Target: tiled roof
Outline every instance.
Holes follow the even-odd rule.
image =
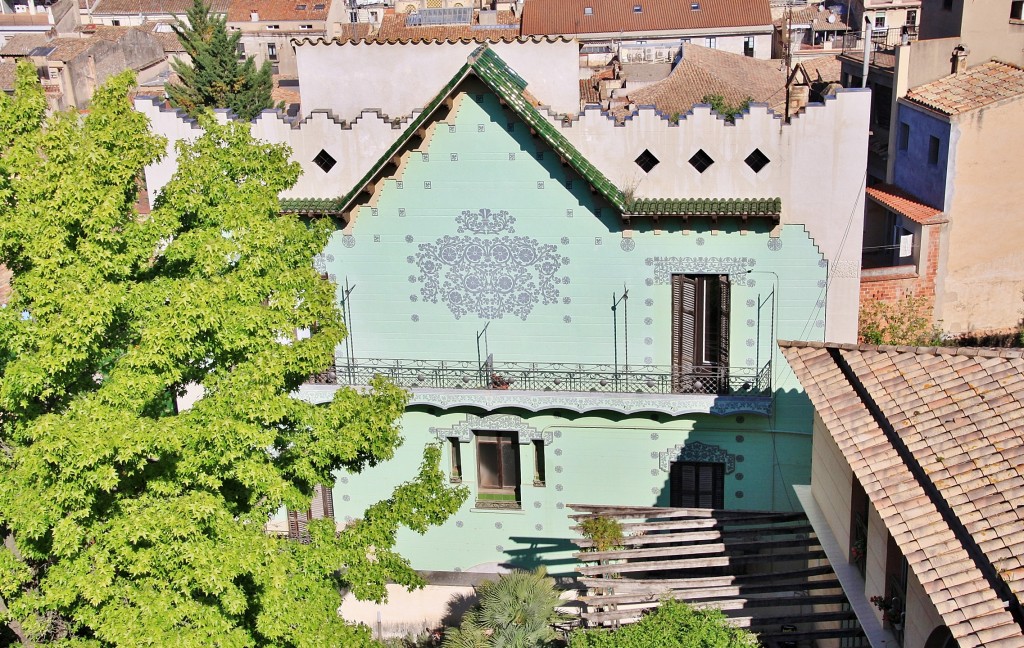
[[[343,206],[340,199],[296,198],[284,198],[280,200],[280,211],[284,213],[315,214],[337,214],[341,213]]]
[[[841,81],[842,75],[842,65],[837,55],[826,55],[802,60],[799,64],[803,66],[805,70],[811,78],[812,82],[817,81],[828,83]]]
[[[46,45],[49,40],[48,34],[35,33],[30,34],[19,34],[8,37],[6,44],[0,50],[0,56],[5,57],[14,57],[27,56],[32,49],[41,46]]]
[[[172,31],[167,30],[163,25],[167,25],[170,23],[152,22],[147,22],[141,28],[149,31],[161,44],[165,53],[183,53],[185,50],[176,34]]]
[[[522,34],[527,35],[582,34],[593,33],[618,33],[697,30],[711,34],[721,28],[770,26],[772,22],[768,0],[692,0],[701,8],[691,11],[690,0],[528,0],[523,7]],[[640,12],[633,11],[636,6],[641,8]]]
[[[83,53],[96,43],[92,39],[86,38],[60,37],[51,40],[46,46],[54,48],[52,52],[46,56],[47,60],[55,61],[68,62],[72,60]]]
[[[475,12],[471,25],[461,25],[407,26],[406,22],[411,14],[387,11],[373,40],[387,42],[450,41],[467,40],[481,42],[512,41],[520,36],[517,17],[510,11],[497,11],[497,26],[479,24],[479,12]]]
[[[372,26],[367,23],[346,23],[335,25],[335,30],[341,30],[336,32],[335,39],[341,41],[355,41],[362,40],[368,37],[372,31]]]
[[[1016,619],[1023,619],[1024,569],[1024,491],[1024,351],[1017,349],[925,348],[780,342],[784,353],[819,414],[924,589],[961,648],[980,646],[1005,648],[1024,646],[1024,629]]]
[[[688,43],[683,46],[683,55],[670,76],[662,81],[642,88],[629,94],[630,101],[639,105],[652,105],[668,115],[687,113],[694,104],[701,103],[704,96],[711,94],[721,95],[729,105],[739,105],[749,97],[755,102],[768,103],[773,110],[781,111],[785,108],[787,72],[781,69],[778,61],[758,59]]]
[[[175,15],[184,16],[188,10],[193,4],[192,0],[97,0],[92,9],[92,14],[98,16],[115,15]],[[230,0],[209,0],[208,3],[213,13],[226,14]]]
[[[967,70],[909,90],[906,96],[907,100],[947,115],[954,115],[973,110],[1006,99],[1017,97],[1024,94],[1024,69],[1012,64],[995,61],[991,61]]]
[[[589,78],[579,80],[581,104],[600,104],[601,102],[598,84],[600,80],[594,76]]]
[[[282,21],[322,21],[326,19],[331,5],[331,0],[229,0],[227,15],[228,22],[250,22],[252,11],[258,13],[259,22]]]
[[[931,224],[945,222],[941,210],[931,207],[921,202],[910,194],[892,185],[884,184],[879,184],[866,188],[866,193],[869,198],[895,212],[903,215],[915,222],[922,224]]]
[[[16,61],[8,59],[0,59],[0,92],[6,92],[13,91],[16,83]]]

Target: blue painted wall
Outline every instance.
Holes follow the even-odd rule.
[[[898,108],[897,130],[905,123],[910,129],[908,144],[905,150],[900,148],[898,131],[894,168],[894,184],[914,195],[925,203],[939,209],[945,209],[945,197],[951,147],[951,130],[950,123],[935,116],[899,103]],[[939,141],[939,156],[936,164],[929,164],[929,137],[936,137]]]

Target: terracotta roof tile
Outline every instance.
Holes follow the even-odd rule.
[[[530,0],[523,5],[523,35],[538,35],[650,32],[655,31],[684,31],[689,30],[712,31],[718,28],[759,26],[772,25],[769,0],[693,0],[700,6],[699,10],[691,10],[687,3],[680,0]],[[641,6],[641,12],[634,11],[635,6]]]
[[[16,79],[16,60],[0,59],[0,92],[8,92],[14,90]],[[3,298],[2,292],[3,288],[2,280],[0,280],[0,300],[4,299]],[[0,274],[3,270],[2,265],[0,267]]]
[[[1024,412],[1024,350],[1008,352],[992,350],[834,345],[780,342],[783,351],[877,511],[907,557],[908,563],[961,646],[991,644],[1011,637],[1022,646],[1024,631],[1013,619],[989,578],[1001,580],[1013,605],[1021,608],[1024,585],[1019,577],[1024,533],[1024,508],[1018,507],[1018,489],[1024,490],[1024,465],[1017,452],[1024,444],[1024,427],[1008,425],[1007,397],[1012,398],[1012,415]],[[892,431],[888,435],[872,415],[828,349],[836,349]],[[884,458],[901,457],[895,464]],[[914,473],[914,464],[925,470]],[[899,450],[895,441],[906,444]]]
[[[839,15],[823,8],[822,4],[813,4],[798,10],[794,10],[791,15],[791,24],[795,26],[810,25],[814,31],[847,31],[849,28]],[[785,17],[775,21],[776,26],[784,25]]]
[[[666,114],[684,114],[710,94],[721,95],[729,105],[740,105],[748,98],[759,103],[768,103],[773,110],[781,111],[785,104],[785,87],[787,75],[777,61],[757,59],[689,43],[684,45],[682,57],[669,77],[664,80],[644,87],[628,94],[630,101],[639,105],[653,105]]]
[[[383,42],[391,42],[450,41],[467,40],[479,42],[515,41],[520,35],[518,19],[511,11],[497,11],[497,25],[480,25],[479,12],[475,12],[470,25],[456,25],[408,26],[409,13],[396,13],[390,10],[385,13],[378,31],[371,40]]]
[[[27,56],[31,50],[37,47],[45,45],[51,38],[46,34],[18,34],[8,37],[5,45],[0,50],[0,57],[14,57]]]
[[[227,22],[250,22],[252,12],[258,13],[258,22],[279,21],[321,21],[326,20],[331,4],[331,0],[229,0],[227,11]]]
[[[184,16],[193,3],[192,0],[99,0],[93,5],[92,14],[101,16],[106,15],[177,15]],[[214,13],[226,14],[230,0],[209,0],[208,3]]]
[[[892,185],[880,184],[865,188],[866,195],[875,202],[920,224],[931,224],[945,222],[942,211],[929,206],[921,202],[910,194]]]
[[[947,115],[954,115],[973,110],[999,101],[1024,95],[1024,68],[1012,64],[996,61],[991,61],[968,69],[960,74],[954,74],[930,83],[910,89],[906,95],[907,100]]]

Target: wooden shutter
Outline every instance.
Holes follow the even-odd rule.
[[[692,390],[693,369],[695,354],[697,279],[683,275],[672,275],[672,366],[674,391],[688,392]]]
[[[696,499],[696,465],[688,462],[672,462],[670,472],[670,507],[694,507]]]
[[[324,485],[315,486],[313,498],[311,505],[311,517],[314,519],[322,519],[320,518],[334,519],[333,495],[332,489]]]
[[[724,509],[724,463],[672,462],[670,470],[670,506],[675,507]]]
[[[719,285],[719,313],[720,319],[719,323],[720,329],[717,363],[719,368],[719,377],[720,381],[718,393],[723,394],[728,392],[728,377],[730,342],[730,285],[728,275],[720,275],[718,279]]]
[[[288,539],[298,541],[304,543],[308,543],[310,539],[308,532],[309,512],[301,512],[288,510],[287,514],[288,520]]]

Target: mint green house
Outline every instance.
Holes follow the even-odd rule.
[[[330,57],[355,57],[344,68],[371,77],[374,65],[394,65],[391,56],[420,57],[425,73],[416,83],[433,88],[428,99],[394,97],[367,84],[362,106],[385,107],[368,114],[311,113],[298,125],[267,112],[252,127],[263,138],[291,143],[304,178],[282,201],[282,208],[335,218],[339,229],[314,264],[335,281],[350,333],[331,370],[303,388],[301,398],[326,402],[340,385],[363,386],[380,373],[410,390],[411,401],[401,422],[406,442],[388,466],[362,475],[339,475],[333,490],[334,514],[341,524],[384,496],[419,464],[424,443],[442,444],[449,478],[468,487],[471,495],[456,516],[422,536],[407,531],[398,548],[419,570],[472,571],[543,564],[556,573],[574,569],[568,504],[641,505],[798,511],[791,487],[810,480],[812,407],[775,345],[776,338],[852,341],[857,303],[856,270],[848,266],[860,250],[864,166],[867,94],[850,90],[786,123],[759,105],[730,125],[702,106],[675,122],[645,107],[621,125],[597,111],[561,113],[541,104],[526,79],[573,60],[574,43],[431,44],[401,52],[379,45],[298,44],[303,99]],[[140,104],[160,131],[175,137],[177,116]]]

